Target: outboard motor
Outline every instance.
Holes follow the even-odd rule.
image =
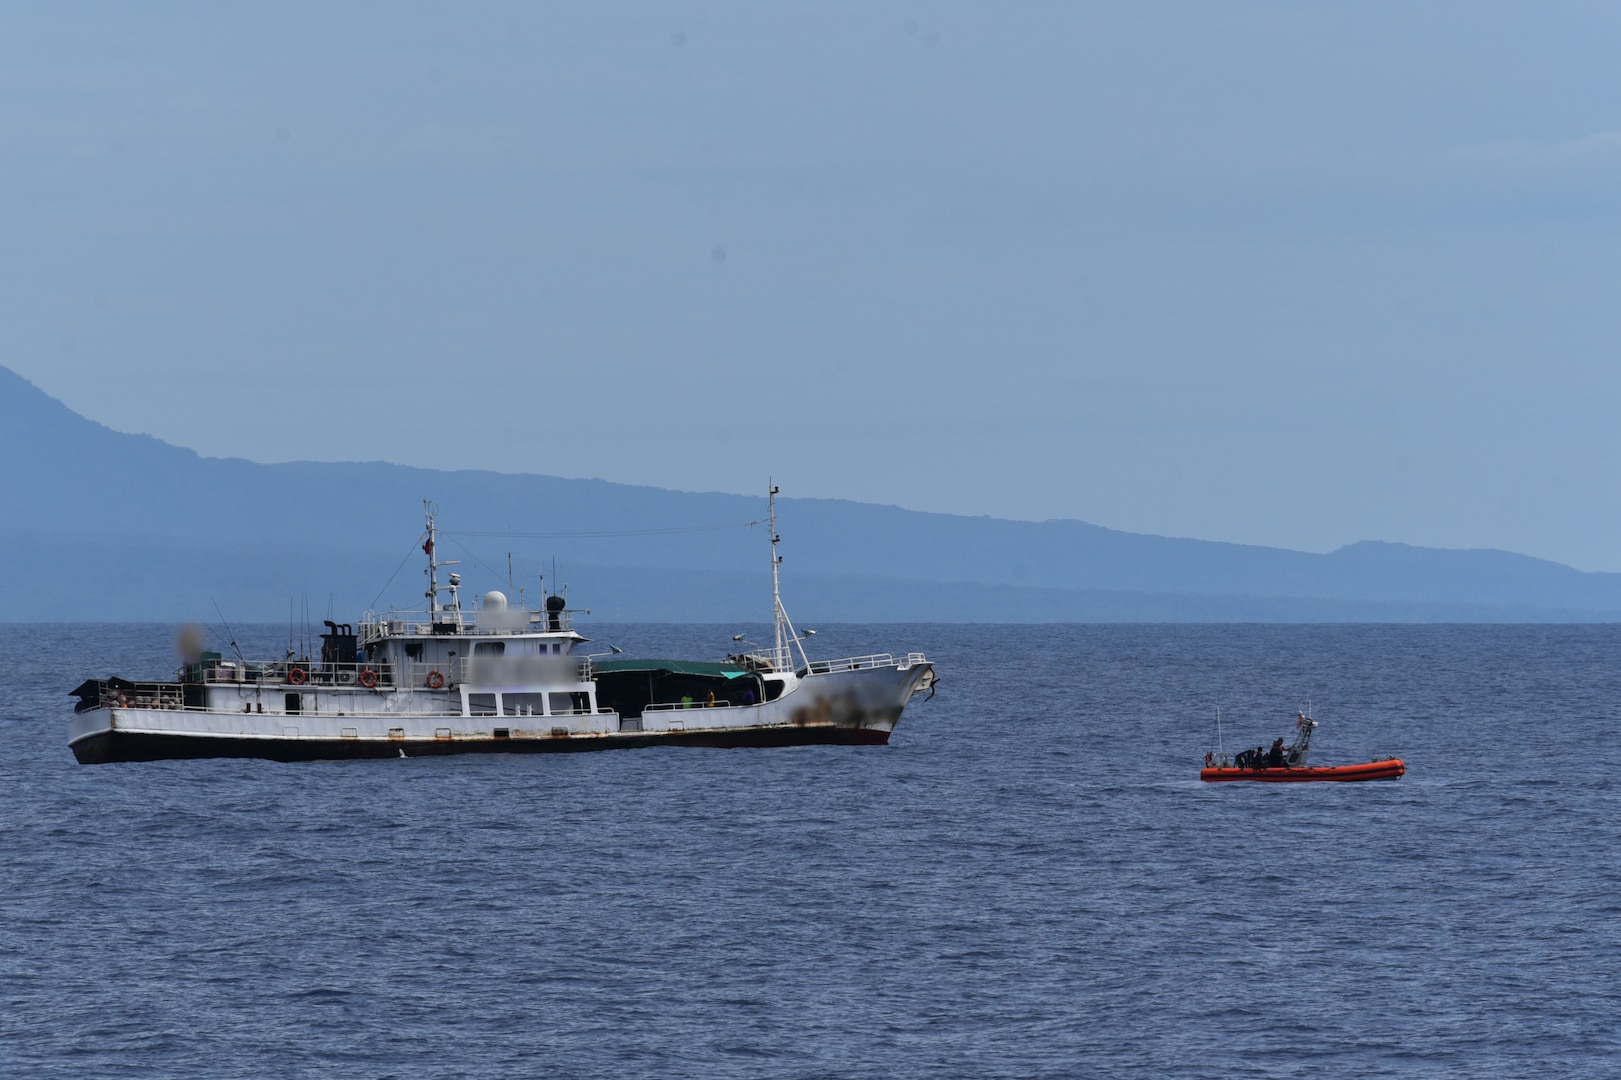
[[[562,615],[566,606],[566,601],[561,595],[552,595],[546,598],[545,604],[548,630],[553,631],[560,631],[562,627]]]

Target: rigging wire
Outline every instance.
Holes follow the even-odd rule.
[[[466,554],[471,561],[481,569],[488,573],[499,583],[500,579],[499,572],[489,566],[478,558],[476,554],[454,537],[456,536],[439,529],[439,535],[449,538],[453,544]]]
[[[756,527],[766,523],[762,520],[721,524],[628,530],[605,530],[570,532],[538,532],[459,530],[435,529],[437,535],[450,539],[476,564],[499,582],[501,578],[499,572],[488,566],[456,537],[543,539],[589,539],[624,538],[717,531]],[[407,552],[369,607],[372,611],[425,538],[425,533],[420,535]]]
[[[391,576],[368,607],[368,610],[375,610],[377,604],[396,578],[414,552],[420,548],[426,535],[425,533],[420,535],[402,559]]]
[[[211,596],[211,600],[227,633],[230,647],[240,660],[245,663],[245,659],[235,639],[234,631],[225,617],[216,599]]]
[[[763,525],[763,519],[738,523],[633,530],[615,530],[571,532],[519,532],[505,531],[437,530],[443,535],[457,535],[469,537],[520,538],[543,539],[584,539],[634,537],[725,530]]]

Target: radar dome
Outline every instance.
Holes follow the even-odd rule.
[[[483,610],[494,611],[505,610],[507,606],[507,598],[503,592],[493,590],[485,594],[483,601]]]

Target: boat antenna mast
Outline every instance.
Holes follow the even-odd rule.
[[[781,539],[776,527],[775,499],[781,489],[769,480],[768,515],[771,543],[773,602],[774,618],[774,650],[772,656],[773,666],[780,671],[792,668],[790,648],[798,646],[801,660],[808,668],[809,662],[801,641],[790,620],[781,599],[779,569],[782,559],[777,549]]]
[[[1294,740],[1287,749],[1286,760],[1291,767],[1303,767],[1307,766],[1312,734],[1318,725],[1317,721],[1311,718],[1311,708],[1309,702],[1305,709],[1297,711],[1296,732]]]
[[[436,517],[439,507],[432,500],[424,499],[423,503],[426,522],[426,538],[422,548],[428,559],[428,566],[426,572],[429,577],[429,586],[425,593],[429,603],[428,609],[430,616],[437,616],[441,609],[437,598],[441,590],[437,580],[437,569],[442,566],[459,565],[459,560],[437,560],[436,525]],[[457,575],[451,574],[452,591],[459,583]]]

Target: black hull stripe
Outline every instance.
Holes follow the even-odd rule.
[[[71,748],[80,764],[211,758],[253,758],[287,762],[325,760],[400,758],[436,756],[472,753],[559,753],[636,748],[658,745],[722,748],[773,747],[821,744],[848,745],[887,745],[889,731],[842,727],[782,727],[719,732],[624,733],[604,736],[414,741],[338,739],[262,739],[173,735],[106,730],[74,742]]]

